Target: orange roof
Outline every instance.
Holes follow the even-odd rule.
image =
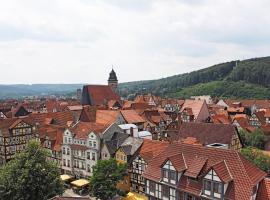
[[[218,123],[227,124],[231,124],[231,121],[227,118],[229,117],[223,114],[218,114],[220,115],[215,115],[212,117],[213,123]]]
[[[269,178],[265,178],[261,184],[260,184],[257,197],[256,196],[256,200],[270,200],[270,180]]]
[[[96,113],[96,123],[103,124],[109,124],[109,125],[116,122],[119,115],[119,111],[109,110],[97,110]]]
[[[201,111],[202,108],[205,102],[206,101],[198,100],[185,100],[185,102],[182,107],[180,111],[181,112],[183,112],[186,108],[187,110],[191,109],[191,111],[188,111],[191,113],[192,111],[192,113],[196,119],[197,117]]]
[[[267,109],[265,112],[264,118],[265,117],[266,118],[270,118],[270,109]]]
[[[227,110],[228,112],[237,113],[243,113],[245,108],[243,107],[236,107],[238,108],[233,107],[229,107]]]
[[[141,147],[139,153],[142,157],[148,161],[154,157],[155,156],[156,156],[164,150],[169,144],[168,142],[155,140],[144,139]]]
[[[114,100],[120,101],[120,97],[112,90],[110,86],[106,85],[85,85],[83,88],[83,96],[88,97],[90,100],[90,105],[104,105],[105,101]],[[86,101],[85,103],[87,103]]]
[[[132,110],[122,110],[120,111],[123,117],[127,123],[144,123],[146,120],[141,117],[136,111]]]
[[[75,138],[86,139],[87,139],[88,135],[92,132],[97,133],[102,133],[108,126],[109,125],[95,123],[93,122],[78,122],[75,126],[71,128],[72,133],[76,134],[75,135]]]
[[[143,175],[146,178],[154,181],[159,182],[161,178],[161,168],[163,163],[170,159],[177,170],[187,169],[181,177],[180,179],[180,183],[177,187],[181,190],[190,189],[190,193],[200,196],[203,186],[202,179],[200,179],[196,182],[198,187],[187,188],[185,184],[181,184],[189,174],[185,174],[188,170],[193,168],[193,161],[198,158],[200,159],[200,167],[193,172],[200,171],[198,176],[204,177],[208,171],[213,168],[218,171],[218,177],[219,175],[223,182],[230,181],[229,186],[231,189],[226,192],[225,199],[236,199],[249,200],[252,195],[254,186],[255,186],[266,177],[266,173],[256,167],[250,162],[243,158],[239,152],[231,150],[205,147],[180,143],[173,143],[157,156],[154,157],[149,163]],[[205,166],[201,171],[204,162],[207,158]]]

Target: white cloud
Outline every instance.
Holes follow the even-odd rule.
[[[114,65],[121,82],[136,80],[158,78],[194,70],[221,62],[252,57],[266,56],[270,51],[270,4],[269,0],[230,0],[226,1],[216,0],[91,0],[49,0],[45,1],[37,0],[13,0],[5,1],[1,0],[0,5],[0,64],[1,72],[6,75],[1,76],[0,83],[106,83],[111,66]]]

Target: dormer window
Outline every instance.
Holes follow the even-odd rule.
[[[162,181],[173,184],[176,184],[177,180],[177,175],[176,171],[171,162],[171,161],[168,160],[164,166],[163,165],[162,172]]]
[[[223,184],[217,175],[214,170],[210,170],[208,174],[204,177],[203,184],[203,194],[206,196],[213,197],[218,199],[222,198],[223,189],[224,185]]]

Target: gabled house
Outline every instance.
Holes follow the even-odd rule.
[[[31,120],[28,118],[7,118],[9,119],[4,119],[0,120],[0,165],[1,165],[9,161],[14,157],[15,153],[20,152],[24,150],[29,140],[37,138],[38,136],[36,132],[36,128],[33,124]]]
[[[38,130],[40,142],[43,147],[48,150],[50,154],[49,159],[55,162],[61,170],[62,160],[62,152],[63,134],[66,128],[56,125],[45,125],[41,127]]]
[[[92,167],[96,164],[98,159],[100,159],[101,139],[103,133],[108,127],[107,125],[94,123],[95,122],[79,122],[72,127],[66,129],[64,133],[63,139],[62,152],[62,168],[65,174],[71,174],[77,177],[87,177],[91,176],[92,172]]]
[[[201,144],[205,146],[213,146],[211,147],[230,149],[237,150],[239,151],[242,147],[242,145],[239,134],[237,128],[230,124],[223,124],[203,123],[182,123],[177,126],[178,130],[174,131],[168,131],[167,133],[167,137],[163,138],[173,142],[174,141],[179,141],[189,137],[196,138],[199,142]]]
[[[249,121],[250,125],[255,127],[258,128],[264,125],[265,125],[266,121],[265,116],[264,118],[265,114],[265,111],[257,111],[259,112],[254,112],[249,119]]]
[[[210,115],[206,102],[203,100],[185,100],[185,102],[182,107],[180,111],[180,119],[177,119],[184,122],[206,122],[210,119]]]
[[[244,158],[236,151],[213,148],[199,146],[179,143],[175,143],[170,145],[161,153],[150,161],[143,175],[146,180],[146,194],[150,200],[192,200],[209,199],[213,200],[224,199],[246,200],[255,199],[258,194],[260,185],[264,180],[267,175]]]
[[[144,139],[143,143],[136,156],[133,160],[130,169],[131,186],[130,191],[131,191],[143,194],[145,193],[145,180],[143,176],[143,172],[144,172],[146,168],[148,163],[152,158],[156,156],[164,150],[169,144],[168,142],[159,141]]]

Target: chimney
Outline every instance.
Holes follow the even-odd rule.
[[[134,137],[134,131],[132,126],[130,129],[130,136],[133,137]]]

